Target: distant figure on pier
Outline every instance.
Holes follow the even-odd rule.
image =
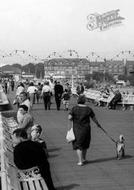
[[[36,97],[37,103],[39,103],[41,98],[42,86],[40,82],[39,82],[37,86],[37,90],[38,89],[35,95]]]
[[[15,98],[13,102],[13,105],[17,105],[17,107],[19,107],[20,101],[20,94],[25,91],[25,87],[23,83],[19,83],[17,87],[16,92]]]
[[[76,91],[78,95],[85,93],[84,92],[84,85],[81,83],[80,82],[76,88]]]
[[[7,95],[8,92],[7,81],[5,79],[4,84],[4,90]]]
[[[42,89],[41,95],[43,98],[45,110],[50,110],[51,102],[51,98],[52,90],[50,86],[49,87],[49,83],[47,80],[44,84],[44,85]]]
[[[115,95],[111,101],[110,100],[109,106],[108,104],[109,109],[116,109],[116,105],[120,102],[122,101],[122,96],[119,90],[117,90],[116,92],[115,90]]]
[[[67,84],[66,82],[65,88],[64,86],[64,90],[68,90],[67,91],[70,95],[71,97],[71,87],[68,82]]]
[[[54,87],[55,100],[57,109],[59,112],[61,104],[61,100],[63,92],[63,87],[60,83],[59,81],[57,82],[56,83]]]
[[[33,105],[35,102],[35,95],[38,89],[35,87],[33,82],[32,81],[29,85],[28,89],[27,87],[27,92],[29,95],[31,106],[31,110],[33,106]]]
[[[68,110],[69,106],[70,97],[70,93],[66,88],[64,92],[63,91],[62,98],[65,111],[66,110]]]
[[[23,83],[21,82],[20,82],[17,87],[16,92],[16,96],[19,96],[21,92],[24,92],[25,91],[25,87]]]
[[[10,83],[11,89],[13,92],[14,90],[15,83],[13,79],[12,79]]]

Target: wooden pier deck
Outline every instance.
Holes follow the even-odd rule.
[[[126,142],[126,157],[121,160],[116,160],[115,144],[99,129],[92,123],[92,139],[90,148],[87,155],[88,163],[83,166],[77,166],[77,159],[76,152],[72,150],[71,144],[66,143],[65,137],[67,129],[67,118],[68,112],[63,110],[63,105],[61,110],[57,112],[55,103],[53,98],[52,103],[51,110],[45,111],[43,104],[34,104],[32,113],[34,117],[36,122],[40,124],[43,128],[43,132],[42,136],[45,140],[47,144],[50,156],[49,159],[53,179],[55,186],[57,190],[134,190],[134,112],[132,111],[108,110],[104,108],[91,106],[96,114],[98,119],[102,125],[108,132],[113,138],[118,139],[119,135],[122,134],[125,136]],[[71,108],[75,104],[75,100],[73,100],[73,104],[71,104]]]

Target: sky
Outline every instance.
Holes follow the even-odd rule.
[[[82,57],[86,57],[91,52],[97,52],[97,54],[105,57],[108,55],[114,56],[117,52],[128,50],[134,51],[134,21],[133,23],[134,13],[133,9],[134,5],[134,0],[66,0],[0,0],[0,25],[1,23],[0,32],[0,56],[4,52],[11,52],[14,50],[26,50],[32,55],[38,56],[42,58],[46,58],[50,54],[55,51],[61,54],[66,54],[69,49],[74,50]],[[102,14],[112,10],[116,10],[117,9],[121,10],[119,12],[120,16],[125,18],[119,26],[109,28],[108,30],[102,31],[96,29],[90,32],[87,28],[88,21],[87,16],[94,13]],[[0,60],[2,63],[2,57]]]

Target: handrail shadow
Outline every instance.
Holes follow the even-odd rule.
[[[107,162],[113,160],[117,160],[117,158],[115,157],[110,157],[108,158],[101,158],[93,160],[89,160],[85,163],[88,164],[99,163],[103,162]],[[121,160],[133,158],[133,156],[129,155],[124,155],[126,156],[121,159]]]
[[[48,148],[48,151],[51,152],[58,151],[62,149],[60,148]]]
[[[55,188],[58,190],[70,190],[75,188],[76,187],[81,186],[77,184],[71,184],[69,185],[64,186]]]

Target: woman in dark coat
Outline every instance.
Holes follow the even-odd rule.
[[[74,151],[75,150],[76,150],[78,158],[78,162],[77,165],[83,165],[86,161],[86,157],[87,149],[88,149],[90,145],[91,135],[90,118],[95,122],[98,127],[101,127],[95,116],[94,112],[93,111],[89,106],[85,105],[86,99],[84,95],[80,95],[77,101],[78,104],[72,108],[72,109],[69,114],[68,119],[72,121],[73,121],[73,128],[75,136],[75,140],[72,143]]]

